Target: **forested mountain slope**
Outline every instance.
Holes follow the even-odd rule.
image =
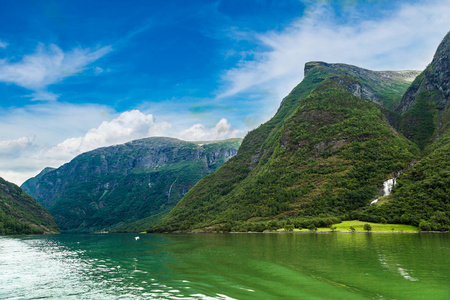
[[[283,101],[277,113],[271,120],[252,131],[246,136],[236,156],[225,164],[217,171],[201,180],[179,203],[162,222],[151,228],[150,232],[206,230],[241,230],[247,228],[255,228],[254,224],[266,225],[269,220],[338,216],[344,218],[356,218],[380,222],[394,222],[418,225],[421,221],[436,224],[435,228],[445,229],[449,215],[449,196],[448,119],[449,71],[448,58],[448,34],[440,45],[431,65],[411,83],[418,72],[377,72],[346,65],[317,62],[306,63],[305,78]],[[391,195],[383,198],[375,205],[370,205],[371,201],[382,195],[383,182],[396,176],[398,184]],[[395,130],[400,129],[409,139]]]
[[[407,137],[416,142],[422,149],[429,145],[445,132],[449,128],[450,114],[449,102],[450,94],[450,34],[447,34],[439,46],[432,61],[428,66],[414,81],[401,100],[396,110],[403,115],[400,131]]]
[[[232,139],[218,142],[192,143],[170,138],[160,138],[156,137],[133,141],[125,144],[98,149],[79,155],[70,162],[24,183],[23,188],[29,192],[50,211],[63,232],[89,232],[116,229],[124,225],[144,219],[133,226],[124,228],[125,231],[136,231],[143,230],[165,215],[200,178],[214,171],[236,153],[241,141],[240,139]]]
[[[20,188],[14,184],[6,181],[0,177],[0,234],[42,234],[59,233],[59,230],[53,218],[47,210],[43,207],[34,199]]]
[[[408,84],[403,72],[388,72],[400,76],[383,76],[381,72],[375,72],[341,64],[335,65],[314,62],[306,65],[305,79],[286,97],[277,113],[271,120],[249,133],[244,140],[237,155],[216,172],[200,181],[153,231],[191,230],[238,221],[256,221],[260,219],[284,216],[295,216],[340,215],[366,205],[377,193],[384,180],[388,179],[395,172],[408,166],[419,154],[417,147],[396,132],[387,122],[377,103],[399,101]],[[379,89],[381,77],[383,85],[393,89]]]
[[[416,79],[403,97],[397,110],[403,113],[401,131],[409,138],[417,143],[420,148],[424,149],[422,158],[412,169],[407,171],[398,178],[398,183],[392,194],[379,205],[367,209],[366,215],[372,215],[383,216],[399,223],[420,225],[421,229],[432,230],[450,230],[450,105],[449,101],[450,95],[450,32],[440,44],[431,63]]]

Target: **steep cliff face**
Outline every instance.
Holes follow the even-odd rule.
[[[439,46],[432,61],[429,65],[414,81],[401,100],[396,110],[403,115],[400,131],[407,137],[413,140],[423,149],[447,130],[449,125],[450,117],[449,101],[450,95],[450,33],[448,33]]]
[[[415,72],[375,72],[347,65],[313,62],[306,65],[305,78],[283,101],[276,115],[266,123],[248,133],[235,157],[217,171],[201,180],[182,200],[161,223],[154,227],[150,231],[194,230],[198,228],[229,226],[234,222],[256,222],[273,218],[288,217],[303,217],[323,215],[341,215],[369,204],[376,195],[383,182],[395,172],[410,164],[418,155],[417,147],[400,135],[387,122],[379,103],[396,103],[407,88]]]
[[[0,234],[42,234],[59,233],[59,230],[53,218],[47,210],[43,207],[34,199],[17,186],[0,178]]]
[[[235,139],[201,145],[169,138],[149,138],[131,142],[126,144],[97,149],[80,155],[67,164],[23,184],[23,188],[28,191],[51,212],[62,231],[72,231],[83,232],[107,230],[152,216],[164,213],[171,209],[181,198],[199,179],[215,170],[238,151],[240,139]]]

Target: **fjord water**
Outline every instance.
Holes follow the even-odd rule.
[[[398,233],[318,234],[176,234],[166,235],[140,234],[138,239],[129,234],[69,235],[13,237],[0,237],[0,299],[447,299],[450,294],[449,276],[450,272],[449,243],[448,234]]]

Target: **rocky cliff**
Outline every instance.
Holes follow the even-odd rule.
[[[120,145],[97,149],[80,155],[67,164],[28,181],[21,186],[29,192],[52,213],[57,223],[63,231],[84,232],[110,230],[155,215],[161,216],[168,212],[199,179],[214,171],[231,157],[235,155],[240,144],[240,139],[235,139],[211,143],[197,144],[170,138],[148,138]]]

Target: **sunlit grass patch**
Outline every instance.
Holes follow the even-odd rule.
[[[364,231],[364,224],[370,224],[372,232],[380,232],[403,231],[418,231],[419,229],[415,226],[399,224],[390,224],[374,223],[355,220],[350,221],[344,221],[338,224],[333,225],[336,231],[352,231],[351,228],[352,227],[357,231]],[[318,228],[318,231],[330,231],[330,228]]]

